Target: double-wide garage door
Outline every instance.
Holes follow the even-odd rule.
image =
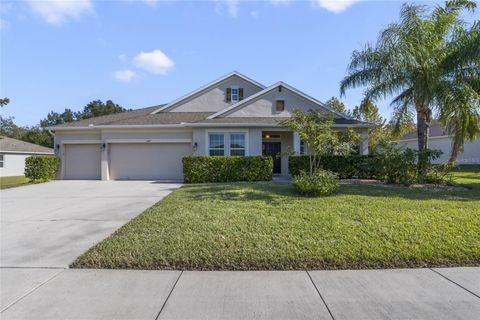
[[[191,147],[190,143],[112,143],[109,147],[109,167],[110,179],[115,180],[144,180],[183,179],[183,173],[182,158],[191,154]]]
[[[191,154],[192,151],[190,143],[111,143],[108,148],[109,176],[110,180],[156,180],[183,179],[183,173],[182,158]],[[65,146],[65,179],[101,179],[101,146],[98,144],[73,144]]]

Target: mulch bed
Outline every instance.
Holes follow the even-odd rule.
[[[350,185],[366,185],[379,186],[389,188],[393,188],[416,189],[422,190],[445,191],[465,191],[469,189],[459,186],[448,185],[430,184],[416,184],[410,185],[392,184],[388,184],[378,180],[370,179],[342,179],[339,184]]]

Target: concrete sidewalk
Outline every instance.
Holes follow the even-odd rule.
[[[437,319],[480,319],[480,268],[465,268],[369,270],[324,271],[274,271],[228,272],[100,270],[1,268],[1,319],[185,319]]]

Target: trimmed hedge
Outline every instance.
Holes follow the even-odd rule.
[[[242,181],[268,181],[272,180],[273,168],[273,159],[268,156],[189,156],[183,158],[183,165],[184,179],[185,183],[229,182]]]
[[[381,174],[381,160],[379,156],[367,155],[369,156],[353,155],[348,156],[326,155],[321,157],[321,166],[323,170],[331,171],[337,174],[340,179],[356,178],[367,179],[373,179],[378,178]],[[296,176],[302,171],[309,172],[309,156],[305,155],[300,156],[289,156],[289,171],[292,176]]]
[[[59,168],[60,161],[57,157],[51,156],[30,156],[25,159],[25,172],[24,170],[25,177],[29,179],[34,182],[39,181],[47,181],[51,180],[55,178]]]

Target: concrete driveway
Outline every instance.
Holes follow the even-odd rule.
[[[148,181],[56,181],[48,183],[21,187],[1,191],[1,256],[0,267],[57,268],[67,268],[72,261],[93,245],[106,237],[121,226],[161,199],[181,185],[177,183],[159,183]]]

